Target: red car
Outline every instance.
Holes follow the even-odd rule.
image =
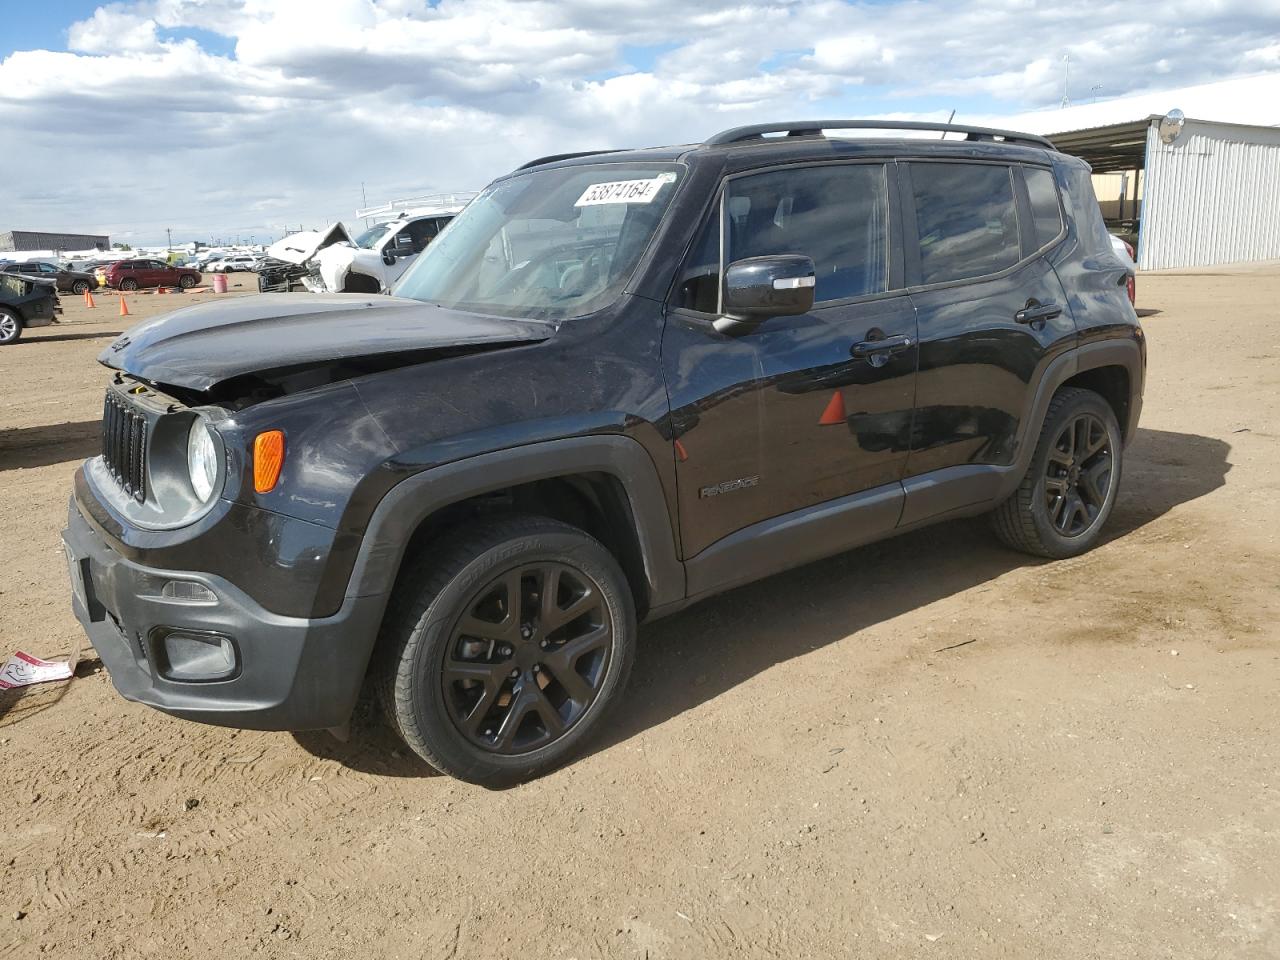
[[[150,259],[135,259],[114,262],[104,268],[105,285],[121,290],[128,291],[144,287],[174,286],[189,290],[203,279],[198,271],[187,268],[171,266],[163,261]]]

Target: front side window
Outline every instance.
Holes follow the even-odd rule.
[[[922,283],[928,284],[979,277],[998,272],[1015,264],[1021,257],[1017,215],[1009,167],[1001,165],[958,163],[911,163],[910,170],[917,225]]]
[[[798,253],[813,258],[816,270],[815,303],[884,292],[887,288],[888,255],[887,192],[884,167],[878,164],[803,167],[779,170],[731,180],[727,193],[728,263],[751,257]]]
[[[668,208],[684,169],[676,164],[595,164],[536,170],[492,184],[464,209],[396,284],[393,294],[480,313],[554,320],[583,315],[606,306],[620,294]]]
[[[731,179],[725,194],[723,213],[718,206],[704,225],[681,274],[676,296],[677,305],[702,312],[717,311],[720,279],[720,216],[726,220],[727,245],[724,264],[752,257],[791,254],[807,255],[814,261],[816,273],[815,303],[883,293],[888,287],[888,213],[886,176],[883,164],[848,164],[789,168]]]

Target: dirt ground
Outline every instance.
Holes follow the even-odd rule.
[[[0,955],[90,957],[680,958],[759,957],[1274,958],[1280,955],[1280,508],[1280,265],[1139,278],[1151,353],[1146,405],[1106,544],[1079,560],[1041,564],[997,546],[980,521],[955,523],[856,551],[718,598],[646,628],[627,701],[586,758],[539,781],[498,793],[436,777],[368,720],[349,743],[187,724],[120,699],[87,647],[74,680],[0,695]],[[58,657],[79,645],[58,540],[76,462],[95,453],[104,375],[93,358],[125,325],[110,294],[91,312],[67,296],[66,322],[0,350],[0,648]],[[179,297],[131,296],[135,318],[173,308]]]

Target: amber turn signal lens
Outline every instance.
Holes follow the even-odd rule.
[[[257,493],[266,493],[274,489],[283,466],[285,451],[284,433],[280,430],[271,430],[258,434],[254,443],[254,475],[255,489]]]

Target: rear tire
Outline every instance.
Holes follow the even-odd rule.
[[[138,283],[136,279],[130,278],[122,279],[119,285],[120,290],[128,292],[136,291],[138,288]]]
[[[1118,495],[1123,455],[1121,433],[1112,407],[1098,394],[1081,388],[1065,388],[1056,394],[1050,404],[1030,466],[1018,489],[992,513],[993,526],[999,539],[1014,550],[1052,559],[1063,559],[1085,553],[1097,543]]]
[[[483,521],[446,538],[402,571],[380,635],[376,682],[388,719],[410,749],[441,772],[474,783],[503,786],[528,780],[564,763],[576,753],[622,695],[634,659],[636,618],[629,585],[615,558],[599,542],[577,528],[542,517],[516,516]]]
[[[22,334],[23,326],[21,319],[18,314],[6,307],[0,306],[0,346],[11,344],[19,340]]]

